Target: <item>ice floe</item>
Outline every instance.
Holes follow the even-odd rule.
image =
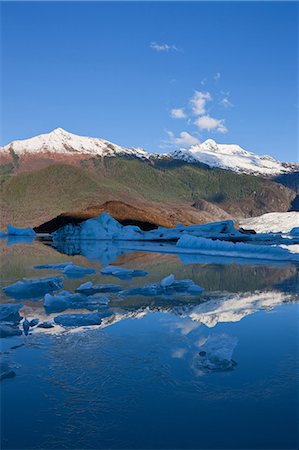
[[[179,240],[176,245],[178,251],[184,251],[188,250],[190,252],[203,254],[212,256],[217,255],[234,257],[253,258],[267,260],[299,260],[299,256],[288,251],[288,249],[275,245],[259,245],[243,243],[236,243],[202,238],[188,235],[184,235]]]
[[[90,309],[94,309],[100,307],[109,303],[109,299],[105,296],[89,297],[83,294],[77,293],[71,293],[67,291],[62,291],[55,295],[46,294],[44,298],[44,306],[47,311],[56,312],[61,312],[67,309],[79,309],[83,308]]]
[[[82,278],[88,275],[92,275],[96,273],[96,269],[83,267],[74,265],[75,264],[68,264],[62,271],[62,272],[67,278],[72,279],[77,279]]]
[[[48,277],[46,278],[28,279],[24,279],[13,284],[9,286],[4,287],[3,290],[6,295],[15,299],[35,299],[43,297],[47,293],[57,291],[63,287],[63,277]]]
[[[101,323],[101,318],[100,314],[96,313],[89,313],[85,314],[62,314],[54,318],[55,323],[64,327],[74,327],[91,326],[100,325]]]
[[[162,279],[161,283],[154,283],[138,288],[133,288],[121,291],[120,294],[122,296],[134,296],[136,295],[145,296],[172,295],[177,293],[181,293],[193,295],[199,295],[205,290],[197,285],[191,280],[176,280],[172,274]]]
[[[55,270],[62,271],[68,266],[73,265],[73,263],[71,262],[66,262],[62,263],[50,264],[37,265],[33,266],[34,269],[51,270]]]
[[[237,338],[225,334],[209,336],[208,338],[199,344],[199,351],[193,362],[193,367],[199,375],[211,372],[219,372],[231,370],[236,366],[236,362],[232,358],[233,353],[238,341]]]
[[[90,281],[87,282],[82,284],[76,289],[76,293],[77,292],[87,295],[87,296],[99,293],[113,293],[118,292],[122,289],[120,285],[112,284],[101,284],[95,285]]]
[[[114,276],[120,279],[131,279],[134,277],[142,277],[147,275],[149,273],[142,270],[138,270],[128,269],[120,267],[114,266],[108,266],[100,270],[101,274],[104,275],[110,276]]]

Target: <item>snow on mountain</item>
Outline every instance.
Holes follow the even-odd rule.
[[[271,176],[292,171],[296,168],[296,164],[281,163],[270,156],[260,156],[242,149],[240,146],[231,144],[217,144],[213,139],[209,139],[201,144],[192,145],[189,149],[181,149],[171,153],[171,156],[176,159],[181,159],[188,162],[200,162],[212,167],[214,167],[231,170],[235,172],[252,174],[255,175],[266,175]],[[299,170],[299,165],[297,165],[297,170]]]
[[[8,153],[13,152],[18,155],[30,154],[32,155],[41,153],[46,154],[50,153],[55,154],[75,156],[73,155],[110,156],[125,155],[139,157],[137,158],[148,159],[148,155],[147,152],[139,148],[125,148],[102,139],[86,137],[73,134],[66,131],[61,128],[57,128],[47,134],[42,134],[32,138],[24,140],[16,140],[1,148],[1,152]]]
[[[157,154],[149,153],[140,148],[128,148],[120,146],[100,138],[94,138],[76,135],[68,132],[60,128],[56,128],[51,132],[46,134],[42,134],[26,140],[16,140],[5,146],[0,148],[2,156],[9,155],[13,152],[19,156],[30,155],[34,156],[39,154],[63,156],[107,156],[111,157],[124,155],[131,156],[147,160],[169,158],[180,159],[190,163],[199,162],[203,163],[209,166],[231,170],[240,173],[246,173],[256,175],[273,176],[279,174],[295,171],[299,171],[299,164],[293,163],[283,163],[276,160],[269,156],[260,156],[242,149],[239,145],[222,144],[218,144],[210,138],[201,144],[192,145],[189,149],[180,149],[167,154]]]

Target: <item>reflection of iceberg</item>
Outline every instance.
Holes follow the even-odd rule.
[[[236,366],[236,362],[232,360],[232,356],[237,343],[237,338],[224,334],[219,335],[213,335],[208,337],[199,347],[199,352],[193,360],[193,367],[199,375],[206,373],[232,370]]]
[[[193,306],[185,311],[185,315],[189,317],[194,321],[202,323],[209,327],[214,327],[220,322],[239,322],[243,317],[261,310],[268,310],[285,302],[291,302],[294,298],[293,296],[274,291],[268,292],[245,293],[235,294],[219,294],[213,298],[205,302],[195,306]]]
[[[63,277],[46,277],[48,278],[32,279],[25,279],[17,282],[9,286],[3,288],[4,293],[8,296],[17,299],[35,299],[39,298],[43,296],[47,293],[55,291],[61,289],[63,286]]]
[[[7,245],[9,246],[21,244],[33,244],[31,243],[35,240],[35,236],[25,236],[8,235],[7,241]]]
[[[123,249],[117,243],[109,241],[103,241],[79,240],[72,240],[60,241],[53,238],[53,245],[58,251],[71,256],[79,254],[91,260],[99,261],[102,265],[106,266],[114,261],[120,256],[127,251]]]

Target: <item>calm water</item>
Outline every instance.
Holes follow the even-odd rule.
[[[190,298],[183,294],[174,298],[134,297],[122,300],[117,296],[110,296],[109,313],[100,327],[78,328],[67,332],[58,327],[48,330],[35,329],[30,335],[1,339],[1,357],[16,373],[15,377],[1,381],[1,436],[3,449],[291,449],[298,448],[298,267],[291,265],[247,264],[243,261],[180,258],[172,254],[140,251],[127,253],[119,247],[106,243],[69,244],[63,248],[55,249],[40,242],[6,245],[5,241],[1,242],[2,288],[24,277],[41,277],[60,274],[54,271],[36,271],[32,265],[71,261],[79,265],[98,269],[110,263],[128,268],[141,269],[150,272],[147,277],[124,281],[98,274],[75,280],[66,280],[64,288],[71,291],[85,281],[120,284],[125,288],[157,282],[172,272],[177,279],[191,279],[205,289],[204,295]],[[47,315],[41,299],[22,301],[26,317],[46,320],[58,314]],[[14,302],[1,293],[1,303]],[[226,358],[231,362],[228,368],[223,362]]]

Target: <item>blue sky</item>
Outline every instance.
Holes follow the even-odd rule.
[[[2,125],[1,145],[16,139],[23,139],[60,127],[78,134],[101,137],[124,146],[139,146],[151,151],[166,151],[210,138],[222,143],[238,143],[246,149],[262,154],[267,153],[283,160],[296,160],[298,148],[297,44],[298,22],[298,4],[285,2],[156,2],[109,3],[101,2],[32,2],[2,2]]]

